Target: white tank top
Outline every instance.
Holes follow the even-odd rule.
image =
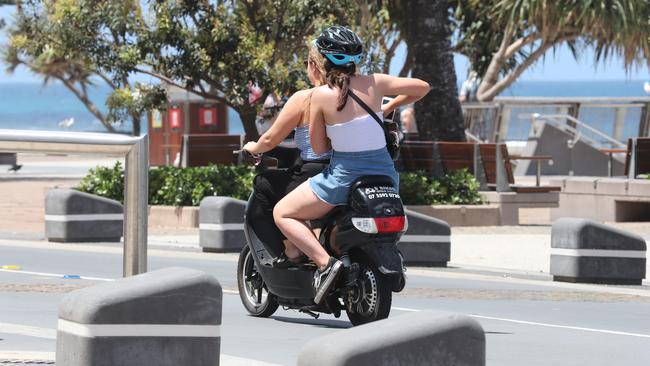
[[[333,150],[343,152],[354,152],[374,150],[380,149],[386,146],[386,142],[383,129],[371,115],[367,114],[348,121],[332,125],[326,125],[327,136],[329,137]],[[376,112],[380,120],[383,120],[382,112]]]

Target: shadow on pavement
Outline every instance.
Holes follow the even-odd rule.
[[[349,321],[326,319],[314,319],[294,318],[279,316],[272,316],[271,318],[275,320],[289,323],[309,325],[331,328],[347,329],[352,327],[352,325]]]

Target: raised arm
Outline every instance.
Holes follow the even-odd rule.
[[[275,121],[270,128],[261,136],[257,142],[248,142],[243,148],[251,153],[257,154],[266,152],[274,148],[283,141],[300,122],[303,114],[302,106],[307,94],[306,91],[298,91],[291,96],[279,113]]]
[[[414,78],[405,78],[382,74],[374,74],[376,84],[381,94],[387,96],[396,96],[393,100],[382,107],[383,112],[389,112],[400,106],[413,103],[419,100],[427,94],[430,90],[430,85],[425,81]]]
[[[317,88],[313,93],[311,98],[310,113],[310,125],[309,129],[310,141],[312,148],[316,154],[323,154],[330,150],[330,145],[327,137],[324,116],[322,110],[321,92],[320,94]]]

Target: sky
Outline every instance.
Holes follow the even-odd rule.
[[[575,60],[565,45],[556,52],[549,51],[544,61],[536,63],[520,76],[519,81],[554,81],[561,80],[566,81],[571,80],[582,81],[621,80],[645,80],[650,81],[650,72],[647,66],[626,72],[621,58],[615,57],[609,60],[607,64],[594,65],[594,50],[587,50],[579,60]],[[0,63],[0,83],[31,82],[40,82],[38,78],[24,69],[20,68],[12,75],[5,73],[6,65]],[[463,55],[454,55],[454,62],[459,82],[466,78],[469,63]],[[405,56],[405,45],[398,48],[396,56],[391,66],[391,73],[397,73]],[[13,7],[0,7],[0,16],[10,23]],[[4,30],[0,30],[0,45],[7,41]]]

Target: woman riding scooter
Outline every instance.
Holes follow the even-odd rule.
[[[331,152],[327,149],[317,154],[312,150],[309,140],[309,128],[310,100],[314,88],[296,92],[287,101],[272,125],[256,142],[249,142],[242,148],[253,155],[265,153],[275,148],[281,142],[295,129],[295,142],[300,151],[300,158],[293,166],[286,170],[268,170],[255,177],[254,184],[255,199],[257,204],[253,206],[249,214],[256,223],[256,228],[258,236],[266,238],[270,243],[283,243],[286,248],[278,248],[283,254],[274,262],[274,267],[281,268],[300,264],[306,260],[302,253],[284,237],[275,224],[272,213],[277,202],[288,193],[310,177],[320,173],[329,163]],[[322,60],[314,48],[309,54],[306,63],[308,77],[313,85],[317,87],[323,84],[325,71]],[[312,221],[312,228],[318,227],[318,221]]]
[[[327,84],[314,89],[311,99],[310,116],[310,140],[315,153],[325,153],[332,148],[333,152],[329,168],[303,183],[278,202],[274,210],[275,221],[282,232],[294,245],[311,258],[318,267],[314,274],[313,286],[316,290],[315,303],[319,305],[335,282],[343,263],[330,256],[310,231],[305,222],[323,217],[336,206],[346,204],[352,182],[365,175],[381,175],[389,177],[397,189],[399,177],[386,147],[384,132],[378,121],[383,113],[387,113],[399,106],[417,101],[430,91],[429,83],[418,79],[401,78],[383,74],[357,75],[357,67],[362,57],[362,43],[357,35],[345,27],[334,26],[321,33],[315,43],[325,67]],[[398,95],[392,101],[382,106],[382,98],[387,95]],[[375,117],[365,111],[370,108],[377,113]],[[349,102],[348,95],[355,99]]]

